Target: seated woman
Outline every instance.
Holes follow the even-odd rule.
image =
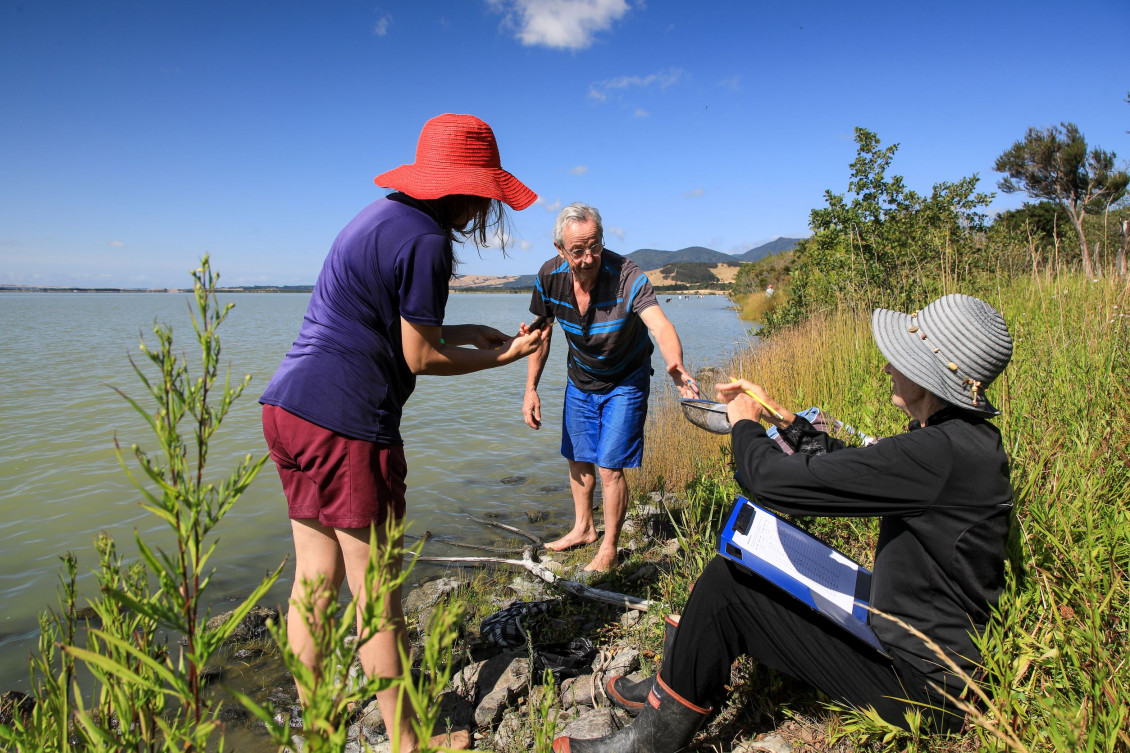
[[[1003,317],[985,301],[958,294],[944,296],[912,316],[879,308],[872,316],[872,334],[888,362],[893,403],[912,418],[908,431],[864,448],[847,447],[776,404],[760,387],[741,380],[718,386],[732,425],[732,443],[739,481],[760,503],[788,515],[881,517],[871,588],[872,626],[887,654],[877,651],[783,591],[725,559],[716,556],[697,581],[647,699],[633,724],[598,740],[556,739],[553,748],[557,752],[673,753],[688,744],[722,694],[734,660],[743,655],[806,682],[838,702],[858,708],[872,707],[889,723],[906,727],[905,713],[918,708],[937,731],[960,731],[964,717],[952,702],[966,686],[925,641],[902,625],[910,626],[932,641],[969,677],[981,659],[972,636],[982,631],[1003,588],[1005,547],[1013,507],[1008,464],[999,431],[985,419],[999,414],[983,392],[1007,366],[1013,346]],[[759,421],[772,421],[798,453],[786,456],[764,430]],[[751,388],[783,417],[775,419],[742,390]]]

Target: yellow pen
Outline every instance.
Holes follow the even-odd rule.
[[[743,392],[753,398],[778,419],[783,420],[783,417],[764,400],[752,391],[743,388]],[[731,378],[732,383],[738,380]]]

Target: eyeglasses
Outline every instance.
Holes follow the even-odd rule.
[[[586,256],[598,257],[604,249],[602,243],[599,242],[586,249],[570,249],[565,252],[573,261],[580,261]]]

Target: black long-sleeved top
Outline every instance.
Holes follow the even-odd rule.
[[[846,517],[881,516],[881,523],[873,570],[871,606],[903,621],[940,644],[965,671],[971,672],[980,658],[969,633],[982,631],[1003,588],[1003,567],[1012,503],[1008,463],[998,430],[983,419],[956,408],[946,408],[932,415],[924,428],[912,421],[909,431],[864,448],[847,447],[799,417],[781,434],[799,453],[787,456],[759,423],[747,420],[734,425],[732,439],[739,480],[761,503],[785,514]],[[923,642],[891,621],[873,614],[871,623],[882,644],[928,677],[941,679],[940,661]]]

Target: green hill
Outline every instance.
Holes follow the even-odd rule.
[[[792,238],[778,237],[772,241],[752,249],[742,254],[733,256],[732,259],[743,262],[755,262],[772,255],[793,249],[801,239],[797,238]]]
[[[506,282],[499,286],[500,287],[505,289],[514,288],[534,288],[536,281],[536,275],[531,274],[529,275],[522,275],[513,280]]]
[[[665,251],[653,249],[642,249],[631,252],[626,256],[647,272],[669,264],[683,262],[710,263],[732,263],[735,259],[731,255],[700,246],[693,246],[674,251]]]
[[[627,256],[644,270],[649,271],[677,263],[726,263],[755,262],[774,254],[793,249],[801,239],[780,237],[740,254],[729,254],[699,246],[688,247],[677,251],[666,251],[654,249],[642,249],[631,252]]]
[[[693,246],[674,251],[667,251],[655,249],[640,249],[625,255],[645,271],[652,271],[674,264],[729,264],[759,261],[769,256],[793,249],[800,239],[780,237],[738,255],[725,253],[701,246]],[[497,285],[498,289],[531,288],[535,285],[535,274],[520,275],[517,279]]]

